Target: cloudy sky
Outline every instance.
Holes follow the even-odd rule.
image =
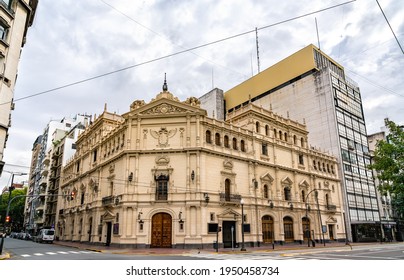
[[[397,123],[404,124],[404,55],[378,5],[376,0],[282,0],[148,0],[89,0],[85,1],[63,0],[40,0],[33,26],[28,31],[27,42],[23,49],[15,93],[16,107],[12,115],[12,125],[4,159],[6,171],[29,172],[32,146],[37,136],[41,134],[49,121],[86,113],[99,115],[107,102],[108,110],[122,114],[129,111],[129,106],[134,100],[142,99],[148,102],[160,92],[166,72],[169,90],[181,100],[191,96],[199,97],[215,87],[227,90],[257,73],[257,61],[255,28],[258,28],[260,69],[263,70],[293,53],[310,44],[318,45],[315,20],[318,24],[321,49],[345,67],[347,74],[360,85],[368,134],[378,132],[383,125],[383,119],[388,117]],[[400,44],[404,48],[404,0],[378,0]],[[10,173],[4,171],[0,181],[0,190],[10,181]],[[19,182],[28,178],[19,176],[13,182]]]

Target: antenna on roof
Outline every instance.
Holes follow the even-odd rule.
[[[257,27],[255,28],[256,34],[256,43],[257,57],[258,73],[260,73],[260,64],[259,51],[258,36],[258,31]]]
[[[321,50],[320,43],[319,34],[317,22],[317,20],[315,17],[315,22],[317,35],[318,45],[319,50]]]
[[[214,89],[214,70],[212,66],[212,89]]]

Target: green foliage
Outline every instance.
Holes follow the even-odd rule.
[[[377,143],[372,165],[369,167],[376,170],[378,174],[377,176],[381,183],[379,189],[382,194],[389,193],[391,194],[394,206],[399,207],[394,210],[404,214],[404,130],[392,121],[386,120],[386,125],[390,132],[386,140],[381,140]]]
[[[20,229],[23,225],[24,221],[24,217],[25,197],[20,197],[15,199],[11,202],[9,211],[9,215],[11,219],[12,229]],[[6,192],[0,196],[0,214],[1,218],[0,223],[3,224],[5,219],[9,198],[9,192]],[[18,195],[25,195],[27,190],[26,189],[20,190],[13,190],[11,197],[12,198]]]

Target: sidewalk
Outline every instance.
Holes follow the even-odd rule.
[[[152,255],[178,255],[204,253],[210,253],[214,254],[218,253],[233,254],[245,254],[259,252],[269,252],[296,251],[303,250],[312,252],[313,251],[324,250],[324,248],[329,249],[340,249],[344,248],[348,250],[352,250],[352,245],[347,245],[343,242],[332,242],[324,244],[322,243],[316,243],[316,247],[312,247],[311,243],[309,248],[307,243],[303,244],[288,244],[282,245],[276,244],[273,249],[271,244],[266,244],[259,247],[246,247],[246,251],[241,251],[240,248],[219,248],[217,253],[213,246],[209,247],[188,249],[182,248],[138,248],[140,249],[132,248],[120,248],[112,246],[94,245],[83,243],[64,241],[55,241],[54,243],[58,245],[77,248],[79,249],[116,254]]]

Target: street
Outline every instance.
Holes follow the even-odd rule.
[[[7,238],[5,244],[5,249],[10,255],[10,260],[197,260],[269,260],[340,260],[404,260],[404,243],[379,243],[349,246],[339,247],[320,247],[308,249],[278,250],[257,250],[249,249],[244,253],[237,251],[220,252],[191,250],[180,254],[146,254],[133,253],[123,250],[116,250],[111,252],[105,251],[90,250],[71,246],[63,246],[55,244],[43,244],[17,239]]]

